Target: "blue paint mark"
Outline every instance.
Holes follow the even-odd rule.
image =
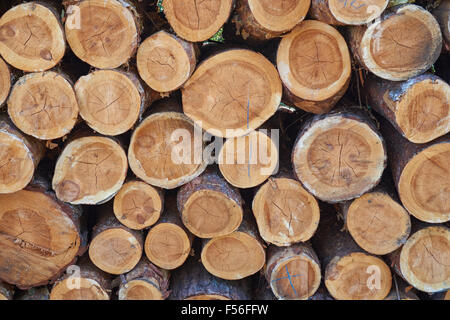
[[[292,288],[294,293],[297,298],[298,296],[298,295],[292,282],[292,278],[299,277],[302,275],[290,275],[286,264],[285,267],[287,275],[286,277],[283,277],[272,280],[272,282],[280,281],[280,280],[284,279],[288,279],[291,287]]]

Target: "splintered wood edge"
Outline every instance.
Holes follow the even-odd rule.
[[[4,25],[16,20],[22,21],[21,19],[34,17],[39,19],[45,25],[45,29],[40,25],[41,32],[48,31],[51,33],[47,36],[52,40],[52,46],[50,49],[46,48],[41,51],[38,56],[31,58],[27,58],[16,52],[4,44],[6,38],[0,41],[0,54],[9,64],[18,69],[28,72],[37,72],[47,70],[58,64],[63,57],[65,52],[65,39],[62,26],[58,19],[52,11],[46,7],[35,2],[30,2],[17,5],[9,10],[0,17],[0,33],[15,32],[11,29],[3,31]],[[14,40],[14,33],[12,37]]]
[[[64,149],[57,160],[52,181],[52,187],[55,191],[57,196],[60,200],[74,204],[99,204],[112,198],[121,188],[126,177],[128,168],[127,157],[122,147],[116,142],[110,138],[97,136],[89,136],[73,140]],[[114,150],[116,154],[123,162],[115,164],[121,169],[117,171],[121,172],[114,184],[109,188],[105,190],[100,190],[95,194],[87,194],[80,198],[79,195],[81,192],[79,184],[82,181],[77,181],[65,180],[67,172],[72,168],[68,163],[72,161],[73,155],[81,151],[83,147],[94,143],[106,145]]]
[[[206,270],[215,276],[228,280],[235,280],[242,279],[256,273],[263,268],[266,260],[266,256],[265,251],[261,243],[253,237],[246,233],[238,231],[236,231],[228,235],[212,238],[203,248],[201,254],[201,261]],[[221,251],[217,247],[214,251],[214,248],[218,243],[224,245],[227,240],[232,242],[226,246],[227,255],[220,257]],[[226,262],[230,262],[231,267],[233,270],[228,271],[224,266],[229,264]],[[211,251],[219,253],[219,256],[211,257]],[[240,269],[236,268],[236,263],[242,264]],[[231,261],[227,261],[233,256],[235,258]],[[244,253],[238,249],[245,249],[245,253]],[[222,270],[218,268],[222,266]]]
[[[450,221],[450,212],[445,192],[448,191],[448,186],[450,182],[450,173],[448,165],[448,160],[450,156],[450,142],[443,142],[431,146],[417,154],[407,163],[402,172],[398,184],[398,189],[400,198],[405,208],[415,217],[420,220],[431,223],[440,223]],[[429,203],[430,199],[439,202]],[[431,195],[422,194],[431,191]]]
[[[186,5],[178,9],[181,12],[175,13],[175,2],[181,3],[183,1],[175,0],[163,0],[164,14],[171,26],[173,28],[177,35],[186,40],[193,42],[199,42],[207,40],[213,36],[222,26],[228,19],[232,10],[233,0],[212,0],[216,3],[211,5],[214,7],[219,6],[216,16],[209,20],[209,25],[205,28],[199,29],[198,27],[195,29],[187,25],[178,19],[178,16],[189,15],[191,10],[186,10]],[[197,11],[197,21],[199,21],[202,14]],[[195,10],[198,10],[197,3],[195,3]]]
[[[302,187],[301,183],[293,179],[285,178],[269,178],[269,181],[262,185],[253,198],[252,206],[252,210],[256,220],[261,237],[267,242],[280,246],[288,246],[294,243],[307,241],[312,237],[318,227],[320,216],[319,206],[317,200],[307,191]],[[286,199],[278,197],[282,191],[292,191],[291,195],[298,194],[293,198],[297,201],[297,207],[293,208],[290,207],[286,208],[286,212],[297,213],[296,218],[304,222],[304,214],[311,217],[309,225],[301,232],[296,235],[290,235],[291,225],[287,218],[283,218],[283,224],[288,232],[281,232],[275,233],[271,231],[271,224],[270,226],[272,212],[267,213],[265,208],[270,206],[276,208],[278,212],[282,212],[281,218],[284,213],[282,202],[278,205],[273,202],[277,199]]]
[[[400,258],[400,270],[403,276],[411,285],[420,290],[426,292],[437,292],[450,288],[450,283],[449,258],[448,251],[450,248],[450,231],[448,228],[435,226],[437,227],[427,227],[413,234],[401,249]],[[431,275],[433,279],[436,264],[442,265],[441,272],[437,273],[441,278],[432,283],[423,278]],[[441,245],[433,252],[432,247],[437,244]],[[424,273],[420,275],[416,274],[419,271]],[[423,262],[427,260],[430,264]],[[440,255],[436,256],[437,252]]]
[[[383,260],[377,257],[359,252],[356,252],[342,257],[336,257],[327,265],[325,273],[325,284],[330,294],[337,300],[383,300],[390,292],[392,284],[392,275],[390,269]],[[349,292],[349,288],[357,284],[361,288],[359,297],[353,295]],[[374,285],[373,289],[369,289],[369,277],[374,276],[373,284],[371,280],[370,285]],[[360,277],[366,279],[366,283],[360,283]],[[377,288],[376,278],[379,278],[379,288]]]
[[[160,223],[151,228],[147,235],[144,246],[145,253],[147,257],[152,263],[161,268],[169,270],[175,269],[183,264],[189,255],[191,248],[191,242],[187,233],[178,225],[170,223]],[[166,239],[170,237],[175,241],[180,250],[172,254],[175,258],[160,257],[162,252],[167,253],[169,249],[165,247],[159,248],[159,252],[155,252],[158,245],[163,239],[159,240],[158,237]],[[156,237],[158,243],[154,243]]]
[[[10,70],[8,66],[2,58],[0,56],[0,107],[5,102],[9,94],[11,87],[11,75]]]
[[[78,7],[77,11],[81,14],[81,28],[74,27],[68,24],[69,19],[66,20],[65,27],[65,34],[70,47],[77,57],[94,67],[102,69],[109,69],[116,68],[128,61],[135,51],[138,45],[139,37],[136,23],[132,13],[120,1],[114,0],[91,0],[87,1],[82,1],[74,5]],[[119,49],[114,52],[110,52],[104,49],[107,54],[99,55],[94,52],[90,52],[84,48],[80,35],[84,35],[88,37],[103,36],[100,39],[102,48],[105,48],[104,39],[108,39],[113,42],[118,40],[117,30],[114,28],[103,30],[105,33],[98,35],[98,31],[93,29],[88,32],[82,24],[86,24],[86,15],[82,13],[85,10],[91,10],[91,7],[103,8],[101,10],[108,10],[115,13],[115,18],[119,20],[123,28],[119,34],[123,42],[120,43]],[[97,9],[99,15],[103,15],[104,12]],[[101,18],[106,22],[107,16]],[[92,13],[89,11],[89,20]]]
[[[336,20],[346,25],[360,25],[368,23],[375,19],[379,17],[389,4],[389,0],[366,0],[363,5],[358,3],[355,5],[359,7],[353,6],[353,2],[347,6],[347,2],[343,4],[342,0],[328,0],[328,6],[331,13]]]
[[[141,113],[143,89],[137,87],[135,83],[127,76],[120,71],[112,70],[98,70],[79,78],[74,87],[77,99],[79,103],[80,115],[92,129],[102,134],[115,136],[123,133],[131,129],[138,119]],[[109,123],[109,112],[106,114],[108,121],[105,121],[105,114],[97,114],[113,105],[117,106],[112,111],[113,121]],[[111,101],[100,99],[100,97],[107,99],[111,91],[119,93],[118,95],[112,94]],[[128,111],[125,116],[121,113],[126,106]],[[93,93],[97,86],[100,86],[96,94]],[[119,101],[122,96],[123,100]],[[92,106],[97,109],[93,110]]]
[[[254,187],[262,183],[270,176],[271,176],[278,167],[279,155],[279,151],[277,146],[269,136],[260,131],[253,131],[246,135],[235,138],[230,138],[226,140],[219,153],[219,169],[224,178],[232,185],[239,188],[249,188]],[[270,142],[270,165],[262,165],[259,153],[261,148],[260,139],[264,139],[269,142],[264,145],[268,146]],[[245,163],[241,164],[239,163],[239,154],[237,146],[243,146],[243,140],[245,140]],[[258,156],[256,164],[249,163],[248,159],[250,142],[252,145],[251,151],[257,149],[253,156]],[[264,157],[268,156],[266,150],[263,149]],[[233,148],[229,153],[227,148]],[[233,163],[226,164],[231,159]],[[257,142],[257,146],[253,145],[256,140]]]
[[[241,206],[223,193],[213,190],[205,189],[194,192],[187,200],[182,211],[182,217],[183,223],[191,233],[200,238],[211,238],[229,234],[235,231],[241,224],[243,216],[243,211]],[[198,203],[197,206],[200,210],[191,209],[192,206],[196,206],[195,204],[205,198],[215,199],[214,203],[210,203],[214,207],[201,207]],[[195,217],[201,212],[208,215],[207,219]],[[215,215],[204,211],[205,210],[210,210],[216,207]],[[207,231],[205,228],[214,228],[214,230]],[[226,220],[225,226],[222,221],[221,223],[222,218]],[[198,223],[199,219],[202,223]]]
[[[320,21],[312,20],[304,20],[295,28],[291,32],[284,36],[280,42],[277,52],[277,67],[283,84],[296,96],[303,99],[314,101],[323,101],[335,95],[346,85],[351,73],[351,63],[349,50],[346,42],[342,35],[333,27]],[[334,41],[334,53],[339,55],[342,64],[340,72],[334,81],[321,88],[313,88],[301,83],[295,74],[296,70],[291,69],[292,65],[291,58],[292,46],[297,43],[297,39],[303,35],[301,34],[315,32],[319,34],[325,35]],[[306,45],[304,41],[298,44]]]
[[[136,59],[136,63],[139,74],[146,84],[156,91],[161,92],[169,92],[178,89],[188,80],[195,68],[195,57],[193,44],[177,38],[164,31],[160,31],[152,35],[142,42],[138,49]],[[189,53],[194,55],[192,62]]]
[[[264,1],[256,0],[248,0],[248,5],[255,19],[261,26],[268,30],[276,32],[285,32],[290,30],[296,26],[300,22],[304,19],[310,7],[311,0],[291,0],[289,8],[283,8],[278,14],[272,13],[266,7],[268,3]],[[271,4],[276,5],[273,1]]]
[[[278,73],[274,65],[261,54],[250,50],[242,49],[231,49],[224,52],[216,54],[202,62],[182,88],[183,100],[183,110],[185,114],[206,131],[216,136],[220,137],[229,138],[241,136],[249,133],[259,127],[276,112],[281,101],[282,93],[282,84]],[[224,63],[233,61],[249,64],[253,68],[259,69],[265,77],[265,81],[270,85],[270,98],[268,103],[264,106],[264,110],[259,115],[249,118],[238,127],[234,128],[233,132],[227,132],[229,128],[217,127],[208,119],[204,117],[199,117],[191,111],[202,107],[197,105],[193,106],[187,106],[185,99],[186,93],[191,85],[215,68]]]
[[[156,223],[162,212],[163,202],[159,192],[152,186],[144,182],[138,181],[131,181],[124,184],[117,194],[115,195],[113,203],[113,210],[116,217],[121,223],[131,229],[140,230],[148,227]],[[124,202],[127,201],[132,203],[133,207],[129,209],[124,208]],[[145,204],[151,199],[152,206],[149,209]],[[136,203],[135,197],[142,199]],[[131,201],[126,199],[127,196],[131,197]],[[154,211],[147,212],[151,209]],[[134,196],[129,195],[134,193]],[[137,220],[142,220],[142,222]]]
[[[118,293],[118,299],[121,300],[164,300],[163,295],[157,286],[153,283],[147,280],[141,279],[134,279],[120,286]]]
[[[96,280],[82,277],[75,277],[71,276],[71,277],[58,282],[55,284],[50,293],[50,300],[109,300],[110,298],[107,292],[105,292],[101,286]],[[78,284],[79,288],[75,288]]]
[[[405,243],[410,233],[411,225],[409,214],[400,204],[395,201],[387,194],[378,192],[367,193],[353,201],[349,207],[346,218],[346,225],[352,237],[359,246],[368,252],[377,255],[384,255],[394,251]],[[377,223],[381,227],[374,229],[371,228]],[[394,226],[398,228],[393,229]]]

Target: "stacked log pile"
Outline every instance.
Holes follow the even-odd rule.
[[[2,0],[0,12],[0,300],[153,300],[172,299],[205,300],[216,299],[383,300],[450,299],[450,31],[450,0],[431,0],[397,5],[387,0],[207,0],[171,0],[149,1],[121,0]]]

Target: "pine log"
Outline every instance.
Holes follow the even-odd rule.
[[[168,289],[169,285],[169,278],[170,274],[167,270],[161,269],[149,262],[144,257],[133,270],[126,274],[120,277],[120,282],[121,281],[118,292],[118,300],[163,300],[167,298],[170,292]]]
[[[291,30],[300,22],[304,19],[309,9],[311,0],[291,0],[287,1],[253,0],[238,0],[236,6],[235,15],[232,20],[236,29],[236,34],[240,34],[244,40],[251,39],[262,41],[277,37]]]
[[[49,140],[63,137],[71,131],[77,121],[79,110],[77,99],[71,81],[65,74],[52,71],[27,74],[17,80],[12,89],[7,102],[8,108],[8,113],[11,119],[20,130],[27,134],[43,140]]]
[[[45,147],[39,140],[21,133],[14,125],[7,116],[2,114],[0,117],[0,156],[2,164],[0,166],[0,193],[12,193],[25,188],[32,179],[34,172],[45,153]]]
[[[388,157],[393,177],[399,196],[404,207],[415,217],[420,220],[431,223],[436,223],[445,222],[450,220],[450,203],[448,195],[450,188],[450,133],[431,142],[424,144],[413,144],[399,134],[389,123],[381,121],[381,131],[387,143]]]
[[[265,269],[265,274],[266,278],[269,283],[274,294],[278,299],[307,299],[313,295],[320,286],[321,278],[320,263],[314,251],[309,244],[298,243],[288,247],[283,247],[269,246],[267,250],[267,261]]]
[[[421,75],[413,77],[405,81],[391,81],[378,78],[374,76],[369,76],[365,83],[365,87],[369,103],[372,108],[384,117],[405,137],[410,141],[414,143],[425,143],[444,135],[450,131],[450,86],[440,78],[430,73],[426,73]]]
[[[81,208],[64,203],[58,200],[50,190],[50,184],[37,176],[26,189],[14,193],[0,195],[0,279],[15,285],[21,289],[27,289],[32,287],[54,282],[65,269],[69,265],[75,261],[76,257],[85,251],[87,234],[82,229],[83,225],[81,221]]]
[[[277,67],[284,86],[284,93],[283,98],[288,104],[292,104],[305,111],[319,114],[328,112],[337,103],[347,90],[350,80],[351,64],[349,50],[343,37],[336,29],[322,22],[313,20],[306,20],[301,23],[292,31],[281,39],[277,53]]]
[[[12,300],[13,298],[14,292],[14,288],[13,286],[6,283],[4,283],[0,281],[0,300]]]
[[[318,230],[312,240],[313,245],[324,269],[324,278],[327,289],[332,296],[338,300],[382,300],[388,295],[391,289],[392,281],[391,271],[384,261],[377,257],[369,254],[360,248],[352,238],[348,232],[342,231],[343,223],[338,220],[338,216],[333,208],[323,206],[321,213],[321,219]]]
[[[439,6],[432,10],[432,13],[438,22],[441,28],[443,39],[443,51],[448,54],[450,51],[450,0],[442,0]]]
[[[389,4],[389,0],[354,0],[350,1],[336,0],[312,0],[310,13],[313,18],[332,25],[359,25],[366,24],[379,17]]]
[[[107,69],[116,68],[123,64],[127,63],[130,58],[136,51],[139,41],[139,27],[137,18],[132,12],[132,7],[131,3],[125,0],[75,0],[71,6],[71,11],[70,18],[66,19],[65,30],[67,41],[75,55],[82,60],[94,67],[102,69]]]
[[[66,46],[64,32],[57,13],[54,9],[41,3],[33,2],[26,2],[18,5],[12,8],[0,17],[0,54],[9,64],[18,69],[28,72],[35,72],[47,70],[58,64],[64,55]]]
[[[261,241],[256,227],[252,221],[244,219],[238,229],[234,232],[227,235],[215,237],[211,239],[204,239],[202,244],[201,261],[206,270],[217,277],[228,280],[236,280],[245,278],[256,273],[263,268],[266,260],[265,247]]]
[[[186,40],[194,42],[199,42],[207,40],[213,36],[222,26],[228,19],[233,8],[233,0],[211,0],[207,1],[187,0],[163,0],[162,4],[164,8],[164,13],[171,26],[178,36]]]
[[[446,227],[442,225],[430,226],[426,224],[420,224],[417,229],[402,247],[389,255],[388,256],[388,261],[395,272],[418,290],[430,293],[444,291],[450,289],[450,230]]]
[[[166,198],[164,212],[159,220],[149,231],[146,237],[144,249],[147,257],[152,263],[163,269],[171,270],[179,267],[185,262],[191,251],[191,247],[193,239],[192,235],[182,223],[181,216],[176,207],[176,196],[171,194]]]
[[[201,63],[192,76],[182,88],[183,109],[184,113],[205,130],[213,135],[226,138],[242,136],[252,131],[260,126],[275,113],[280,103],[282,92],[281,82],[276,69],[265,57],[258,53],[244,49],[232,49],[213,55]]]
[[[100,204],[105,202],[112,198],[120,189],[126,177],[128,167],[126,154],[121,145],[111,138],[94,135],[88,135],[80,138],[76,138],[69,142],[64,148],[57,161],[54,172],[52,184],[57,196],[60,200],[74,204]]]
[[[90,127],[101,134],[115,136],[123,133],[131,129],[141,116],[146,106],[146,95],[144,89],[137,76],[130,72],[125,72],[118,70],[97,70],[79,78],[74,87],[79,104],[80,111],[80,115]]]
[[[202,173],[206,167],[206,163],[203,158],[203,146],[201,129],[194,126],[193,122],[181,112],[180,104],[175,97],[158,101],[151,108],[151,114],[147,117],[137,126],[132,135],[128,152],[129,165],[135,175],[147,183],[166,189],[173,189],[188,182]],[[198,134],[200,141],[195,139]]]
[[[15,296],[15,300],[34,300],[32,301],[41,300],[50,300],[50,293],[47,286],[39,286],[41,287],[37,287],[31,288],[25,291],[20,292]]]
[[[332,203],[353,199],[360,196],[378,184],[386,164],[386,154],[383,137],[379,134],[370,115],[362,109],[354,108],[349,108],[322,115],[317,115],[304,123],[297,137],[292,153],[292,162],[295,175],[307,190],[321,200]]]
[[[84,255],[76,265],[73,265],[71,269],[53,285],[50,294],[50,300],[109,300],[111,291],[111,276],[97,268],[89,259],[88,255]]]
[[[144,80],[149,87],[158,92],[170,92],[179,89],[189,78],[195,70],[198,53],[198,49],[196,45],[181,39],[163,30],[155,33],[143,41],[138,48],[136,62],[140,77]]]
[[[105,272],[117,275],[131,271],[137,265],[141,258],[144,246],[143,241],[143,235],[141,231],[133,230],[126,227],[119,222],[114,215],[111,202],[98,209],[99,214],[97,222],[92,231],[92,239],[89,248],[89,255],[90,259],[95,266]]]
[[[201,263],[197,261],[194,257],[190,257],[183,266],[176,270],[172,274],[172,291],[170,297],[171,300],[251,300],[251,287],[248,279],[234,280],[235,281],[221,279],[214,276],[205,270]]]
[[[222,177],[218,175],[217,170],[208,170],[198,177],[194,179],[180,188],[177,195],[177,206],[182,218],[183,223],[190,232],[196,236],[202,238],[211,238],[226,235],[232,233],[238,228],[242,221],[243,213],[242,205],[243,201],[238,190],[227,183]]]
[[[6,100],[9,95],[12,83],[12,75],[9,67],[1,57],[0,60],[0,108],[4,104]],[[1,28],[0,30],[0,35],[1,33]]]
[[[160,217],[164,204],[164,194],[162,190],[139,180],[131,180],[124,184],[117,194],[115,195],[113,205],[114,214],[119,221],[130,229],[141,230],[149,227],[156,223]]]
[[[227,139],[220,150],[218,158],[220,171],[224,178],[232,185],[239,188],[249,188],[254,187],[264,182],[270,176],[277,173],[279,157],[278,146],[278,141],[274,139],[274,135],[269,136],[267,131],[259,130],[252,131],[244,136]]]
[[[377,20],[368,26],[357,26],[349,28],[349,45],[354,56],[361,66],[382,78],[393,81],[405,80],[425,72],[433,65],[439,56],[442,46],[442,35],[436,19],[427,11],[419,6],[411,4],[404,4],[387,9]]]

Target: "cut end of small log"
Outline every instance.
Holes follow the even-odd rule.
[[[135,279],[128,282],[124,285],[120,287],[118,294],[120,300],[163,300],[164,298],[160,290],[151,282],[144,280],[139,279]]]
[[[108,294],[96,280],[83,277],[73,277],[73,276],[57,283],[52,289],[50,295],[50,300],[108,300],[110,299]]]
[[[341,23],[347,25],[360,25],[364,24],[369,23],[373,20],[379,17],[386,8],[390,0],[370,0],[362,2],[363,1],[344,2],[340,0],[328,0],[328,6],[329,10],[334,18]],[[317,2],[321,0],[313,0],[313,2]]]

